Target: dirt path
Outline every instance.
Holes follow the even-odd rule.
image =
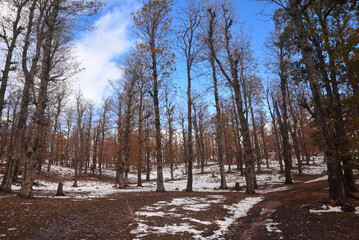
[[[324,213],[320,214],[310,213],[310,209],[320,209],[322,205],[329,205],[334,204],[328,200],[328,185],[326,181],[321,181],[312,183],[302,183],[294,185],[291,189],[287,191],[268,194],[265,196],[265,200],[261,202],[251,209],[246,217],[240,219],[236,224],[231,226],[230,230],[225,239],[359,239],[359,215],[352,213],[345,213],[341,212],[335,213]],[[352,204],[358,206],[359,202],[352,202]]]

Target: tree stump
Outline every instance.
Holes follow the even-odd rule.
[[[240,190],[240,186],[239,182],[236,182],[235,185],[235,190],[238,191]]]
[[[59,182],[58,185],[56,196],[65,196],[64,192],[63,191],[63,183],[61,182]]]

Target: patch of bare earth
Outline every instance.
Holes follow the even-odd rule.
[[[240,219],[236,224],[232,225],[225,239],[323,239],[358,239],[359,233],[359,215],[354,213],[344,212],[331,212],[318,214],[310,212],[310,209],[319,209],[323,205],[330,205],[335,204],[328,200],[328,185],[327,181],[320,181],[311,183],[301,183],[293,185],[292,189],[287,191],[266,194],[265,200],[258,204],[250,210],[247,216]],[[359,201],[350,201],[351,206],[359,206]]]

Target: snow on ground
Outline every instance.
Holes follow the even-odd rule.
[[[310,183],[326,180],[328,180],[328,176],[326,175],[321,177],[311,180],[304,182],[306,183]]]
[[[324,213],[337,212],[344,212],[341,208],[340,206],[335,206],[335,207],[328,205],[323,205],[322,204],[321,209],[317,210],[313,209],[310,209],[310,213],[320,214]],[[359,214],[359,207],[356,207],[355,210],[355,214]]]
[[[326,173],[327,171],[327,167],[325,162],[323,162],[323,157],[319,156],[321,157],[316,157],[315,163],[314,165],[312,164],[308,166],[309,165],[303,165],[303,174],[312,175],[321,175]]]
[[[264,199],[265,198],[259,197],[250,197],[243,200],[236,204],[230,205],[232,206],[225,205],[223,206],[224,208],[229,210],[230,217],[225,217],[225,220],[221,221],[217,221],[217,225],[218,224],[220,228],[216,231],[215,232],[213,236],[211,236],[211,239],[218,239],[225,234],[225,233],[230,225],[234,223],[236,219],[246,216],[248,211],[255,205]]]
[[[150,206],[143,207],[139,211],[135,213],[136,218],[137,228],[131,231],[131,234],[137,235],[135,239],[140,239],[151,234],[173,234],[187,233],[192,234],[194,239],[218,239],[224,235],[231,224],[233,224],[236,219],[246,216],[247,212],[256,204],[264,199],[261,197],[250,197],[232,205],[222,205],[223,208],[227,210],[227,214],[224,218],[224,220],[218,220],[213,223],[209,221],[203,221],[192,216],[188,217],[189,214],[197,211],[209,211],[211,204],[223,204],[226,198],[222,195],[209,195],[206,197],[195,197],[175,198],[168,202],[166,201],[160,201]],[[173,225],[156,226],[151,222],[152,218],[151,217],[171,218],[171,219],[175,218],[180,222]],[[203,238],[202,234],[207,230],[207,226],[213,224],[218,225],[219,229],[215,231],[213,235],[209,237]],[[192,223],[196,223],[202,225],[200,229]],[[181,212],[183,214],[174,214],[173,211]]]
[[[38,180],[36,185],[33,186],[33,188],[37,197],[46,197],[63,198],[86,199],[90,200],[94,198],[100,198],[118,192],[118,189],[114,188],[114,184],[104,182],[92,181],[78,181],[78,187],[72,187],[74,181],[67,181],[63,182],[64,186],[63,185],[63,190],[66,196],[57,197],[55,196],[57,189],[58,184],[46,181]],[[20,191],[20,186],[19,184],[13,185],[12,189],[16,191]]]
[[[260,194],[263,194],[275,192],[285,191],[291,189],[290,187],[286,186],[284,187],[272,188],[261,190],[257,190],[256,192]]]
[[[341,207],[337,206],[335,207],[324,205],[321,208],[323,209],[316,210],[310,209],[310,213],[314,213],[318,214],[332,212],[342,212],[342,211]]]
[[[64,167],[55,165],[51,165],[50,170],[50,172],[58,174],[64,176],[74,176],[75,172],[73,168],[68,167]]]
[[[282,232],[277,226],[281,223],[277,223],[272,220],[273,219],[268,218],[269,219],[266,219],[265,224],[266,230],[269,232],[273,232],[280,233]]]
[[[205,165],[204,174],[201,174],[201,170],[197,168],[193,168],[193,191],[200,192],[228,192],[231,190],[217,190],[220,186],[220,174],[218,164],[214,162],[210,162],[208,166]],[[168,167],[164,168],[165,189],[168,191],[181,191],[187,188],[187,176],[185,173],[183,165],[179,165],[174,170],[174,180],[171,180],[170,170]],[[137,173],[130,173],[128,177],[129,187],[120,191],[129,192],[156,191],[156,182],[152,181],[145,181],[142,183],[143,187],[137,187]],[[273,187],[273,185],[284,183],[284,176],[277,171],[271,169],[271,173],[268,173],[257,175],[257,182],[259,186],[263,186],[269,184]],[[226,174],[227,187],[233,187],[237,181],[241,186],[245,186],[245,178],[237,171],[233,171]],[[115,171],[109,170],[103,170],[103,174],[115,178]],[[155,168],[151,173],[151,179],[155,179],[157,175]],[[141,178],[145,179],[144,173]]]
[[[221,195],[210,195],[205,198],[199,197],[174,198],[170,202],[164,201],[160,201],[150,206],[145,206],[135,213],[136,217],[135,220],[137,224],[137,229],[132,230],[131,234],[135,234],[137,239],[139,239],[153,233],[158,234],[175,234],[187,232],[196,236],[195,238],[200,238],[203,231],[196,229],[196,226],[189,224],[192,222],[198,223],[202,225],[210,225],[211,222],[199,220],[186,215],[194,211],[205,211],[209,209],[211,203],[224,203],[225,197]],[[161,227],[150,224],[151,218],[149,217],[154,217],[175,218],[183,222],[173,225],[166,225]],[[184,212],[183,214],[174,214],[173,211]]]
[[[204,168],[204,174],[201,174],[200,169],[197,168],[193,169],[193,191],[200,192],[227,192],[231,190],[217,190],[220,186],[220,174],[218,164],[213,162]],[[186,189],[187,181],[187,176],[184,172],[184,166],[176,166],[178,167],[174,170],[175,180],[170,180],[170,173],[169,168],[165,168],[164,171],[165,187],[167,191],[180,191]],[[269,188],[276,187],[273,185],[283,184],[285,179],[283,175],[278,171],[271,168],[269,173],[265,173],[257,175],[257,182],[259,186],[265,186]],[[146,182],[142,183],[143,187],[138,189],[137,184],[137,178],[136,174],[129,174],[130,187],[121,191],[156,191],[156,182]],[[241,186],[245,186],[245,180],[244,176],[240,176],[240,172],[234,170],[230,173],[226,173],[226,179],[228,188],[234,187],[237,181]],[[151,174],[151,179],[155,179],[156,173],[155,169]],[[111,174],[108,170],[106,174],[111,175]],[[266,169],[263,167],[264,171]]]
[[[117,189],[114,187],[115,183],[101,181],[94,178],[89,180],[78,180],[78,187],[72,187],[73,181],[64,181],[64,192],[68,198],[91,199],[93,198],[104,197],[111,194],[121,192],[140,192],[155,191],[157,187],[155,179],[157,173],[154,168],[151,172],[151,179],[154,181],[143,181],[143,187],[137,187],[137,175],[135,171],[129,173],[128,178],[129,187],[125,189]],[[220,183],[220,175],[218,163],[210,161],[204,169],[204,175],[199,168],[193,168],[193,191],[200,192],[228,192],[232,190],[218,190]],[[284,174],[279,173],[279,165],[278,161],[270,160],[270,168],[266,169],[265,160],[262,165],[263,173],[257,175],[257,182],[260,188],[257,193],[262,194],[279,191],[284,191],[290,189],[286,185],[285,187],[277,186],[284,183]],[[164,168],[165,189],[168,191],[181,191],[187,188],[187,175],[185,174],[184,165],[177,165],[174,170],[174,180],[170,180],[170,170],[168,166]],[[57,187],[57,183],[53,183],[45,180],[38,180],[39,185],[34,186],[35,196],[51,197],[56,193]],[[245,183],[245,179],[232,165],[232,173],[226,173],[227,186],[232,189],[237,181],[242,188],[241,192],[244,192]],[[316,165],[303,166],[303,172],[306,174],[323,174],[326,170],[326,166],[321,157],[316,157],[315,161]],[[52,165],[50,172],[68,178],[74,176],[74,168],[63,167]],[[102,174],[114,179],[116,175],[116,171],[109,169],[103,169]],[[307,182],[308,183],[314,181],[325,180],[326,176]],[[20,189],[19,184],[12,186],[15,191]],[[145,179],[145,174],[143,174],[141,179]],[[228,166],[224,167],[228,170]],[[1,180],[3,175],[0,175]]]

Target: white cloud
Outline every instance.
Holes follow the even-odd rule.
[[[84,94],[85,98],[90,99],[98,103],[100,102],[103,95],[105,95],[105,87],[109,80],[119,79],[121,75],[121,71],[113,60],[115,58],[126,51],[133,43],[130,36],[131,32],[130,26],[132,17],[130,13],[135,11],[137,6],[133,1],[130,0],[126,1],[121,1],[121,5],[117,5],[110,2],[104,9],[105,14],[98,19],[94,24],[95,30],[87,33],[77,42],[75,52],[76,55],[81,64],[81,67],[85,69],[76,76],[79,80],[75,85],[75,89],[80,88]]]

